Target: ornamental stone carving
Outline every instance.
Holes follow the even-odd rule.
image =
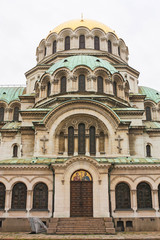
[[[57,84],[59,81],[59,79],[55,79],[57,78],[53,79],[52,84]]]
[[[86,37],[87,38],[92,38],[93,39],[94,38],[93,34],[89,33],[91,34],[87,34]]]
[[[76,81],[77,80],[77,76],[73,75],[75,74],[71,74],[68,76],[68,80],[71,81]]]
[[[106,84],[113,84],[111,80],[107,78],[105,80]]]
[[[90,74],[89,76],[88,74],[87,81],[92,81],[90,80],[96,81],[96,76],[94,74]]]
[[[44,91],[46,87],[45,85],[42,85],[41,88],[42,91]]]

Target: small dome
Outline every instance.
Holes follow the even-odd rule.
[[[89,29],[90,30],[91,30],[95,28],[101,29],[106,33],[111,32],[115,34],[116,36],[115,31],[112,30],[112,29],[105,25],[97,21],[86,19],[80,19],[82,20],[78,19],[80,20],[71,20],[66,22],[59,25],[51,31],[50,31],[49,35],[50,34],[54,32],[58,34],[59,34],[60,31],[64,29],[69,28],[73,30],[73,32],[76,28],[81,27],[85,27]]]
[[[160,102],[160,92],[154,89],[147,87],[143,86],[139,86],[139,93],[145,95],[146,95],[145,100],[151,100],[155,102],[156,103]]]
[[[57,62],[50,67],[46,72],[52,74],[58,69],[65,67],[69,69],[71,71],[76,67],[81,65],[89,67],[92,70],[97,69],[95,68],[101,67],[106,69],[112,74],[116,72],[118,72],[110,63],[105,60],[93,56],[77,55],[79,56],[74,56],[63,59]]]

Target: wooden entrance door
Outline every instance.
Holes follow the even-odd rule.
[[[93,215],[93,183],[91,178],[89,178],[89,175],[90,176],[88,172],[81,170],[79,175],[81,175],[81,179],[78,179],[76,174],[75,176],[74,174],[76,180],[72,180],[74,179],[72,176],[71,183],[71,202],[70,206],[71,212],[71,217],[92,217]],[[88,176],[87,175],[88,173]],[[82,180],[83,179],[85,180]]]

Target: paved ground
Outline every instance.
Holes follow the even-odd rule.
[[[45,239],[51,239],[64,240],[68,239],[75,240],[84,240],[82,239],[89,240],[97,240],[108,239],[117,240],[121,239],[134,240],[160,240],[160,232],[139,232],[135,233],[131,232],[127,232],[123,233],[118,233],[115,235],[59,235],[61,236],[54,235],[38,234],[20,233],[0,233],[0,239],[7,240],[12,240],[19,239],[17,240],[34,239],[42,240]]]

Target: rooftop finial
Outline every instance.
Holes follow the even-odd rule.
[[[81,21],[84,21],[83,17],[83,13],[81,13]]]

